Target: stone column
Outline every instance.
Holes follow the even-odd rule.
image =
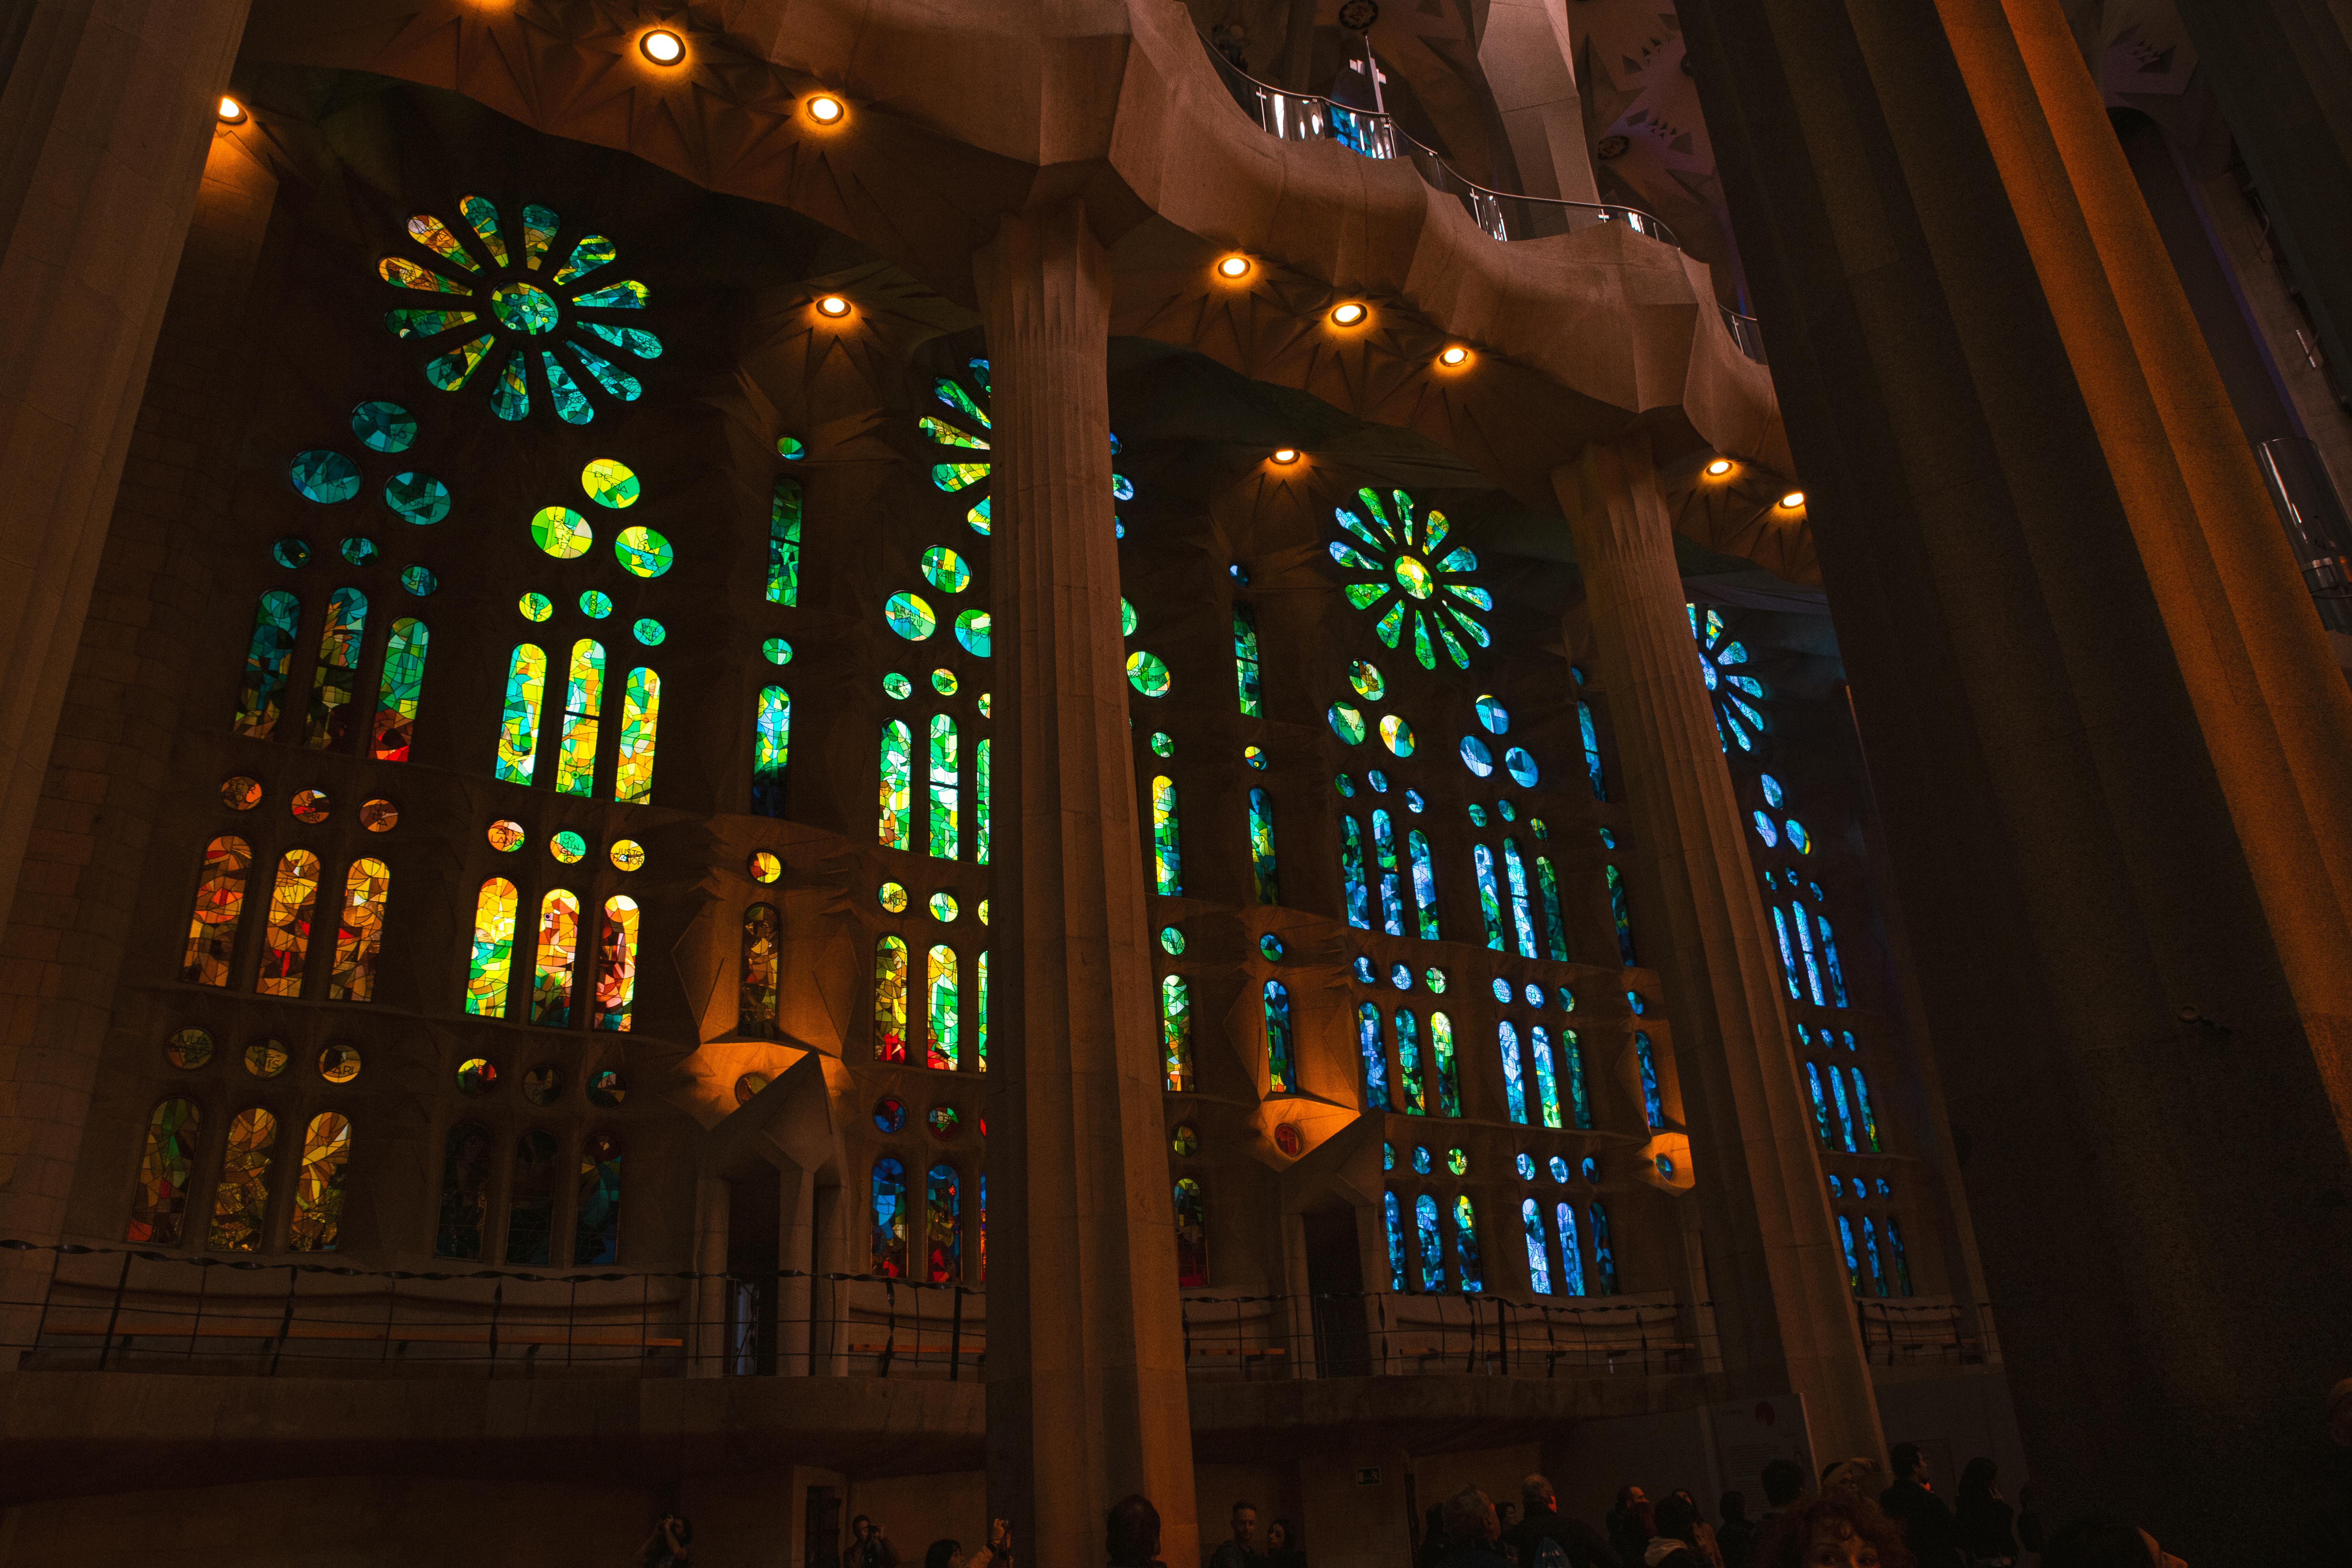
[[[783,1268],[800,1271],[777,1281],[774,1311],[778,1375],[811,1375],[814,1295],[811,1275],[822,1267],[815,1255],[814,1173],[803,1167],[780,1173],[783,1187],[780,1218],[779,1255]]]
[[[720,1277],[728,1268],[730,1225],[731,1194],[727,1180],[713,1175],[698,1178],[696,1196],[697,1232],[692,1268],[701,1278],[690,1283],[686,1299],[694,1321],[688,1338],[695,1350],[690,1375],[703,1379],[726,1375],[730,1284]]]
[[[2346,1371],[2340,1304],[2352,1298],[2352,707],[2210,358],[2055,0],[1937,0],[1934,5],[1855,6],[1831,0],[1685,0],[1680,11],[1758,303],[1854,700],[2027,1451],[2056,1519],[2098,1510],[2138,1520],[2188,1561],[2290,1555],[2291,1510],[2244,1512],[2243,1496],[2323,1496],[2332,1482],[2315,1429],[2325,1388]]]
[[[987,1384],[991,1514],[1012,1519],[1024,1560],[1051,1563],[1099,1561],[1107,1509],[1130,1491],[1149,1496],[1163,1518],[1163,1558],[1187,1563],[1197,1556],[1189,1423],[1146,923],[1143,851],[1131,755],[1110,489],[1107,368],[1110,277],[1079,203],[1011,216],[974,262],[992,370],[994,532],[989,552],[996,658],[994,921],[1007,962],[994,986],[989,1165],[992,1189]]]
[[[1570,31],[1564,7],[1549,0],[1490,0],[1476,51],[1519,174],[1518,191],[1528,195],[1596,204],[1600,198],[1586,141],[1580,86],[1575,77]]]
[[[1647,925],[1665,935],[1666,961],[1657,965],[1666,995],[1705,1225],[1714,1337],[1727,1373],[1756,1394],[1790,1391],[1803,1396],[1817,1457],[1884,1456],[1884,1440],[1772,959],[1766,918],[1686,617],[1669,513],[1658,491],[1648,437],[1641,433],[1595,445],[1553,475],[1582,575],[1600,671],[1608,688],[1641,876],[1634,890]]]

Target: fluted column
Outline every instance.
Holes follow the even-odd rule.
[[[1006,953],[993,994],[988,1395],[991,1514],[1012,1519],[1024,1560],[1046,1564],[1100,1561],[1107,1509],[1131,1490],[1147,1494],[1161,1511],[1167,1562],[1196,1558],[1189,1425],[1146,925],[1143,852],[1130,746],[1112,507],[1107,376],[1110,287],[1106,258],[1076,200],[1011,217],[976,260],[992,381],[992,624],[997,654],[994,925]]]
[[[1668,957],[1661,966],[1706,1233],[1714,1324],[1728,1373],[1757,1394],[1775,1392],[1774,1382],[1804,1397],[1816,1457],[1883,1456],[1883,1436],[1768,944],[1767,921],[1686,618],[1669,514],[1658,491],[1647,435],[1637,433],[1612,444],[1595,443],[1553,479],[1570,524],[1612,718],[1654,926],[1664,924]]]

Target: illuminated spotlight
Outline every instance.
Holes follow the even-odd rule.
[[[828,94],[819,94],[806,100],[806,109],[811,119],[820,124],[830,125],[840,121],[845,114],[845,106],[841,100]]]
[[[837,295],[828,295],[818,299],[815,307],[819,313],[829,318],[839,319],[850,314],[851,305],[845,298]]]
[[[1801,490],[1791,490],[1782,497],[1779,504],[1782,510],[1793,510],[1803,507],[1806,500],[1805,493]]]
[[[1458,367],[1467,363],[1471,356],[1469,350],[1458,344],[1447,346],[1438,356],[1438,363],[1450,368]]]
[[[1720,478],[1731,472],[1734,465],[1728,458],[1717,458],[1706,466],[1705,471],[1708,476]]]
[[[1290,466],[1299,461],[1301,454],[1297,449],[1286,447],[1275,450],[1271,455],[1270,460],[1275,464],[1280,466]]]
[[[1330,319],[1334,325],[1345,328],[1358,326],[1368,319],[1368,308],[1361,303],[1350,301],[1336,306],[1330,313]]]
[[[224,96],[217,101],[216,113],[219,121],[230,124],[242,123],[247,119],[247,112],[244,105],[234,97]]]
[[[679,34],[667,28],[653,28],[640,37],[639,48],[647,59],[657,65],[667,67],[680,63],[686,51],[685,41]]]
[[[1252,268],[1252,264],[1247,258],[1238,255],[1230,255],[1217,262],[1216,270],[1221,277],[1229,279],[1238,279],[1247,275]]]

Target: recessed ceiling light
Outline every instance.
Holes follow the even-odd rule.
[[[219,99],[216,110],[217,117],[222,122],[234,124],[245,121],[247,117],[247,110],[239,100],[232,97],[224,96]]]
[[[639,46],[641,51],[651,62],[664,66],[672,66],[682,60],[685,51],[685,41],[679,34],[668,28],[653,28],[641,36]]]
[[[1734,466],[1728,458],[1717,458],[1706,465],[1705,470],[1709,476],[1721,477],[1730,472]]]
[[[818,123],[829,125],[841,121],[845,113],[845,106],[841,100],[829,94],[820,93],[806,100],[806,108],[811,118]]]
[[[1350,327],[1360,324],[1367,319],[1369,310],[1361,303],[1350,301],[1337,306],[1330,313],[1330,318],[1334,324],[1342,327]]]
[[[846,316],[851,310],[850,303],[843,297],[836,295],[827,295],[816,300],[816,309],[824,316],[836,319]]]
[[[1783,495],[1779,505],[1785,510],[1796,510],[1804,506],[1806,500],[1805,493],[1801,490],[1792,490]]]
[[[1449,346],[1441,353],[1438,358],[1441,364],[1450,367],[1457,367],[1466,363],[1470,357],[1470,352],[1465,347],[1457,344]]]
[[[1220,276],[1229,279],[1236,279],[1246,276],[1253,266],[1247,258],[1237,255],[1224,257],[1217,265],[1216,269]]]
[[[1278,448],[1271,454],[1271,461],[1276,465],[1288,466],[1297,462],[1301,455],[1297,448]]]

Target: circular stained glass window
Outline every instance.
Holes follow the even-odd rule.
[[[781,861],[773,853],[762,850],[754,852],[748,858],[747,869],[751,879],[762,884],[772,884],[780,879],[782,868]]]
[[[328,448],[300,452],[289,462],[289,476],[295,490],[305,499],[320,504],[336,504],[355,498],[361,487],[361,475],[355,463],[344,455]]]
[[[1531,755],[1525,749],[1515,747],[1506,752],[1505,763],[1511,776],[1523,787],[1534,787],[1539,779],[1537,765]]]
[[[1346,743],[1354,744],[1362,742],[1366,733],[1363,719],[1360,710],[1345,703],[1333,703],[1328,710],[1327,719],[1333,732]]]
[[[488,841],[494,849],[503,853],[512,852],[520,848],[527,839],[527,833],[520,824],[510,819],[499,819],[492,823],[487,831]]]
[[[298,820],[313,825],[326,821],[330,816],[331,803],[326,792],[313,789],[299,792],[293,796],[290,805],[291,813]]]
[[[612,614],[613,603],[609,596],[599,591],[592,589],[583,593],[579,601],[579,606],[583,614],[592,619],[605,619]]]
[[[957,691],[959,684],[956,676],[945,668],[933,670],[930,679],[930,683],[935,692],[943,696],[951,696]]]
[[[392,511],[412,524],[431,525],[446,518],[451,508],[451,493],[447,485],[436,477],[416,471],[403,472],[385,483],[383,501]]]
[[[634,637],[643,647],[658,647],[666,640],[666,629],[660,621],[650,618],[638,618],[632,627]]]
[[[583,858],[588,849],[584,837],[577,832],[568,829],[557,832],[551,841],[551,854],[559,862],[564,864],[575,864]]]
[[[1433,1168],[1432,1157],[1427,1147],[1415,1145],[1411,1153],[1411,1167],[1416,1173],[1430,1174]]]
[[[615,840],[608,851],[609,860],[615,869],[625,872],[633,872],[642,868],[646,861],[646,852],[642,844],[631,837]]]
[[[912,683],[903,674],[895,671],[887,673],[883,679],[883,688],[887,695],[894,700],[903,700],[911,695],[914,689]]]
[[[545,595],[536,592],[530,592],[522,595],[518,602],[518,609],[527,619],[536,623],[547,621],[552,615],[552,601]]]
[[[934,587],[947,593],[961,593],[971,584],[971,574],[968,564],[956,551],[943,546],[934,546],[926,550],[921,559],[920,569],[925,579]]]
[[[585,466],[581,477],[583,490],[593,502],[608,508],[624,509],[635,503],[640,495],[640,486],[636,474],[625,465],[614,458],[596,458]]]
[[[1795,818],[1788,818],[1786,822],[1786,833],[1790,846],[1801,854],[1810,854],[1811,842],[1800,823]]]
[[[1285,955],[1286,949],[1278,937],[1272,933],[1265,933],[1258,941],[1258,949],[1263,958],[1269,963],[1279,963]]]
[[[793,656],[793,650],[789,641],[780,637],[772,637],[764,640],[761,646],[763,657],[773,665],[782,666],[789,663]]]
[[[1446,990],[1447,981],[1445,973],[1443,969],[1433,966],[1425,970],[1423,977],[1424,984],[1431,992],[1442,994]]]
[[[516,280],[494,290],[490,296],[490,309],[499,323],[526,336],[545,334],[553,331],[561,314],[557,303],[545,291],[527,281]]]
[[[1507,979],[1497,978],[1492,982],[1492,992],[1498,1003],[1508,1005],[1513,997],[1513,990],[1511,984]]]
[[[400,575],[403,587],[413,595],[421,597],[430,595],[438,587],[437,577],[427,568],[420,564],[405,567]]]
[[[1343,798],[1353,798],[1356,793],[1355,785],[1351,778],[1345,773],[1335,775],[1334,782],[1335,788]]]
[[[1536,1176],[1538,1168],[1532,1155],[1523,1151],[1517,1154],[1515,1163],[1517,1171],[1522,1180],[1532,1181]]]
[[[877,896],[880,905],[888,912],[895,914],[904,913],[909,906],[909,895],[904,885],[895,881],[887,881],[878,886]]]
[[[1475,708],[1478,722],[1487,732],[1496,735],[1504,734],[1507,731],[1509,720],[1507,711],[1497,699],[1491,695],[1481,695],[1475,700]]]
[[[291,569],[298,569],[306,563],[310,555],[310,548],[305,542],[298,538],[289,537],[278,541],[272,546],[272,555],[279,565]]]
[[[1175,749],[1175,743],[1172,737],[1163,731],[1154,731],[1149,738],[1150,749],[1157,755],[1163,757],[1171,757]]]
[[[1485,742],[1475,736],[1465,736],[1461,742],[1460,753],[1464,763],[1474,775],[1483,778],[1491,775],[1493,769],[1492,754]],[[1478,808],[1473,806],[1474,815]]]
[[[191,1026],[177,1031],[167,1039],[164,1051],[167,1060],[173,1067],[185,1070],[193,1070],[207,1065],[214,1055],[215,1046],[212,1037],[203,1029]]]
[[[1385,680],[1381,671],[1372,663],[1360,659],[1352,662],[1349,668],[1349,683],[1358,695],[1368,701],[1378,701],[1385,693]]]
[[[1181,932],[1174,926],[1163,927],[1159,935],[1160,943],[1165,952],[1172,956],[1180,956],[1185,952],[1185,940]]]
[[[650,528],[633,526],[622,531],[614,543],[614,553],[621,565],[631,574],[641,578],[657,577],[667,573],[675,563],[674,551],[666,537]]]
[[[1158,698],[1165,695],[1171,688],[1171,681],[1168,667],[1156,654],[1140,650],[1129,657],[1126,667],[1129,679],[1135,689],[1145,697]]]
[[[1466,1174],[1469,1163],[1466,1151],[1458,1147],[1448,1149],[1445,1158],[1446,1168],[1453,1175],[1459,1176]]]
[[[1477,803],[1470,803],[1467,807],[1467,813],[1474,825],[1482,827],[1486,825],[1487,819],[1485,808]]]
[[[351,428],[364,447],[375,452],[392,455],[404,451],[413,444],[420,426],[415,416],[396,403],[378,400],[358,404],[352,412]]]
[[[1200,1140],[1194,1128],[1189,1123],[1180,1123],[1172,1131],[1171,1144],[1172,1152],[1180,1157],[1192,1157],[1197,1154],[1200,1147]]]
[[[1523,986],[1523,997],[1528,1006],[1540,1008],[1545,1005],[1546,997],[1543,988],[1538,984],[1528,983]]]
[[[567,508],[551,506],[541,510],[530,520],[530,532],[534,542],[545,552],[557,559],[572,559],[583,554],[593,542],[593,533],[583,516]]]
[[[1401,991],[1410,990],[1412,983],[1412,973],[1408,967],[1400,963],[1392,964],[1390,973],[1390,981],[1393,987]]]
[[[929,604],[913,593],[900,592],[890,596],[885,606],[886,622],[892,632],[909,641],[919,641],[929,637],[937,628],[937,620]]]
[[[257,780],[238,774],[225,780],[220,787],[220,795],[224,804],[232,810],[242,811],[254,809],[263,798],[263,788]]]
[[[779,437],[776,446],[778,455],[789,462],[801,460],[806,456],[806,448],[803,442],[798,437],[787,435]]]
[[[378,554],[378,548],[373,540],[361,536],[350,536],[340,542],[339,552],[347,563],[354,566],[367,566]]]
[[[895,1098],[886,1097],[877,1101],[873,1110],[873,1120],[877,1130],[886,1134],[896,1134],[904,1129],[906,1118],[905,1105]]]
[[[554,1063],[542,1063],[527,1070],[520,1081],[520,1091],[529,1103],[538,1106],[545,1106],[554,1103],[561,1094],[564,1081],[562,1069]]]
[[[1360,954],[1353,962],[1352,970],[1358,982],[1368,985],[1375,983],[1376,976],[1370,961],[1368,955]]]
[[[942,1142],[952,1140],[960,1130],[960,1113],[950,1106],[934,1106],[926,1115],[926,1121],[933,1138]]]
[[[961,910],[957,900],[951,894],[945,891],[937,891],[928,899],[928,908],[934,918],[942,922],[952,922],[958,916]]]
[[[992,653],[992,617],[988,611],[969,608],[960,613],[954,624],[954,636],[965,650],[977,658],[990,658]]]
[[[601,1069],[590,1077],[585,1092],[590,1103],[601,1109],[616,1109],[625,1102],[627,1091],[623,1075],[615,1069]]]
[[[736,1103],[739,1108],[749,1104],[772,1081],[768,1075],[755,1072],[740,1075],[735,1083],[733,1091]]]
[[[320,1075],[328,1082],[339,1085],[351,1082],[358,1077],[362,1068],[362,1056],[358,1047],[345,1043],[329,1044],[322,1049],[319,1063]]]
[[[1288,1158],[1298,1158],[1305,1151],[1306,1145],[1303,1134],[1293,1122],[1282,1122],[1275,1130],[1274,1140],[1279,1151]]]
[[[373,833],[389,832],[398,825],[399,814],[396,805],[389,800],[378,798],[363,802],[358,812],[359,821],[365,830]]]
[[[1386,794],[1389,787],[1389,782],[1384,772],[1377,768],[1368,771],[1367,781],[1370,788],[1377,794]]]
[[[1266,764],[1265,753],[1259,747],[1253,745],[1244,747],[1244,757],[1245,764],[1255,770],[1263,770]]]
[[[1549,1172],[1555,1184],[1564,1184],[1570,1179],[1570,1167],[1564,1158],[1555,1155],[1549,1162]]]
[[[290,1055],[283,1043],[274,1038],[264,1038],[248,1043],[241,1057],[242,1065],[250,1075],[262,1079],[273,1079],[284,1073],[290,1062]],[[327,1072],[327,1058],[322,1055],[321,1072]]]

